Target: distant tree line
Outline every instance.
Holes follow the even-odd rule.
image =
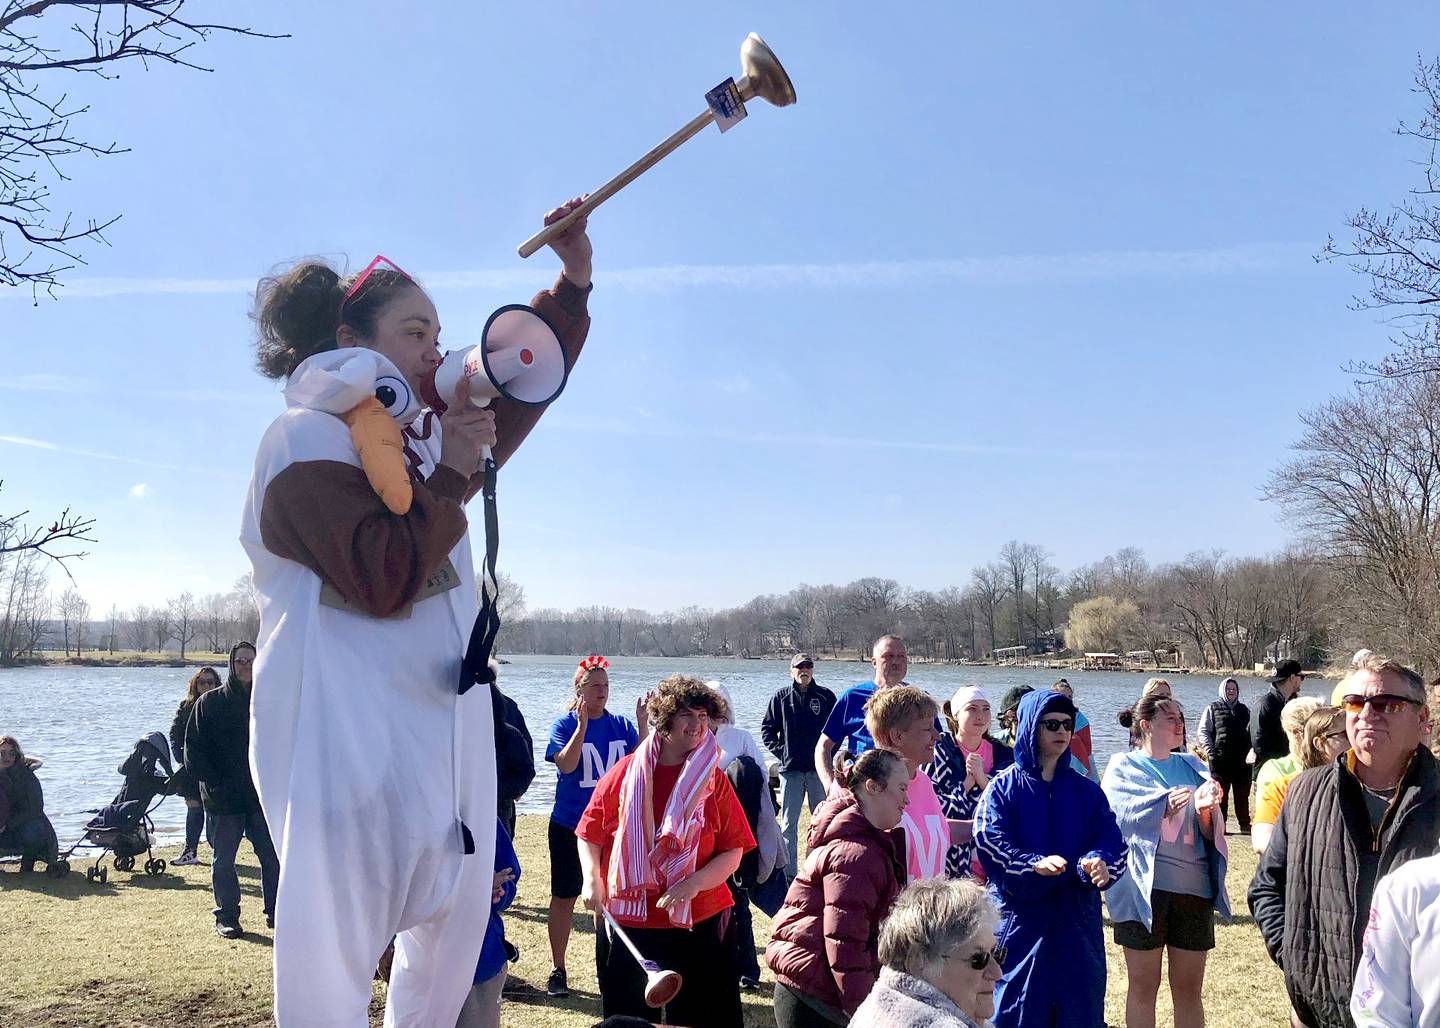
[[[801,585],[782,595],[760,595],[736,607],[718,610],[693,606],[662,614],[592,605],[569,611],[524,609],[523,590],[502,582],[512,601],[500,642],[510,652],[680,656],[704,654],[756,657],[801,651],[832,656],[865,652],[880,634],[899,632],[913,656],[936,660],[983,659],[997,654],[1057,654],[1095,650],[1148,653],[1157,664],[1164,655],[1202,667],[1244,667],[1294,656],[1313,663],[1327,659],[1330,639],[1344,637],[1329,619],[1336,607],[1334,578],[1325,559],[1299,548],[1264,558],[1227,558],[1221,552],[1196,553],[1177,563],[1151,567],[1139,549],[1129,548],[1065,574],[1057,570],[1043,546],[1013,540],[1002,547],[996,560],[974,569],[965,584],[932,591],[909,588],[890,578],[866,577],[844,585]]]

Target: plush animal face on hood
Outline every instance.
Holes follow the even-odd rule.
[[[303,361],[290,376],[284,392],[288,406],[319,410],[339,416],[355,408],[363,399],[374,398],[401,425],[409,424],[423,407],[401,373],[389,359],[375,351],[358,347],[348,347],[315,354]]]
[[[349,347],[312,355],[293,371],[284,393],[289,406],[322,411],[340,417],[350,429],[359,461],[373,489],[393,513],[404,516],[414,499],[400,430],[418,414],[422,405],[399,370],[383,354],[364,348]]]
[[[1059,693],[1035,691],[1025,695],[1021,700],[1017,712],[1018,721],[1014,752],[1015,760],[1027,773],[1039,775],[1042,769],[1037,747],[1039,740],[1039,721],[1047,717],[1064,715],[1074,721],[1075,707],[1071,698]],[[1071,767],[1068,760],[1061,759],[1057,765],[1057,774]]]

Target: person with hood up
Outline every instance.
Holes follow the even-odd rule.
[[[1204,1024],[1203,987],[1206,960],[1215,943],[1214,914],[1229,921],[1230,907],[1224,884],[1228,861],[1219,789],[1195,755],[1173,751],[1184,731],[1184,712],[1174,700],[1149,695],[1137,703],[1132,714],[1141,738],[1140,747],[1116,755],[1108,764],[1102,786],[1128,844],[1128,871],[1106,895],[1116,944],[1123,949],[1127,970],[1126,1025],[1130,1028],[1154,1028],[1162,959],[1166,958],[1176,1026],[1196,1026]]]
[[[1247,761],[1250,745],[1250,710],[1240,699],[1240,686],[1235,678],[1227,677],[1218,685],[1218,699],[1207,706],[1201,717],[1199,728],[1200,744],[1206,755],[1210,775],[1224,791],[1221,803],[1222,826],[1228,819],[1229,796],[1234,795],[1237,822],[1242,835],[1251,831],[1249,796],[1251,787],[1252,767]]]
[[[58,859],[58,841],[52,824],[44,811],[43,789],[35,773],[42,763],[38,758],[26,757],[18,741],[12,736],[0,736],[0,854],[17,853],[21,856],[20,870],[23,874],[32,871],[37,860],[50,865]]]
[[[239,922],[241,894],[234,860],[242,837],[249,839],[260,863],[263,907],[267,927],[272,928],[280,870],[279,863],[251,773],[249,757],[251,701],[255,647],[249,642],[237,642],[230,651],[226,685],[198,697],[186,727],[184,747],[186,765],[200,784],[201,797],[208,815],[212,853],[211,875],[215,904],[215,932],[223,938],[236,940],[244,935]]]
[[[1006,951],[1001,982],[996,991],[994,1023],[1000,1028],[1024,1028],[1062,1024],[1079,1028],[1102,1026],[1106,975],[1100,895],[1126,872],[1126,845],[1101,787],[1076,771],[1068,756],[1074,721],[1074,703],[1061,693],[1033,692],[1022,698],[1017,713],[1015,764],[994,777],[981,798],[973,827],[980,859],[1004,915],[997,944]]]
[[[843,749],[834,761],[833,778],[842,792],[826,801],[810,824],[807,841],[809,849],[804,865],[792,883],[765,952],[766,963],[776,978],[774,1010],[778,1028],[821,1028],[846,1024],[874,988],[880,969],[878,946],[880,926],[906,881],[903,835],[898,830],[906,804],[910,773],[897,753],[873,748],[856,757]]]

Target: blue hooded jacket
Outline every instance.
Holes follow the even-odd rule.
[[[1076,716],[1073,702],[1062,694],[1036,691],[1024,696],[1018,709],[1014,765],[993,777],[980,800],[974,826],[978,854],[1003,915],[996,943],[1007,951],[995,997],[997,1028],[1063,1025],[1084,1028],[1102,1026],[1106,973],[1100,894],[1080,865],[1083,860],[1099,856],[1109,869],[1111,886],[1125,873],[1127,849],[1100,785],[1076,771],[1067,752],[1058,759],[1052,779],[1045,782],[1037,752],[1038,722],[1049,715]],[[1039,875],[1033,865],[1050,854],[1066,859],[1066,871],[1054,876]]]

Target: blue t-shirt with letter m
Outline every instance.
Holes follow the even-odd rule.
[[[601,777],[622,758],[638,748],[638,731],[630,719],[606,712],[598,718],[591,718],[587,724],[579,763],[571,773],[557,772],[555,798],[551,819],[566,828],[575,829]],[[551,763],[573,736],[579,721],[573,709],[557,719],[553,726],[544,758]]]

